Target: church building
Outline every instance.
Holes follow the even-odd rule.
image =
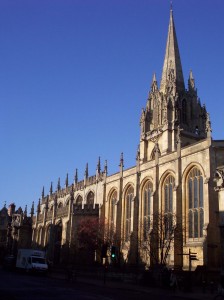
[[[134,264],[143,264],[149,266],[155,263],[165,263],[170,266],[187,270],[190,263],[192,270],[199,266],[205,266],[210,270],[218,270],[220,266],[221,248],[218,210],[219,206],[218,195],[215,189],[214,175],[218,166],[224,165],[224,140],[213,140],[211,134],[211,125],[210,118],[205,106],[201,104],[197,92],[193,72],[190,70],[187,86],[184,80],[172,9],[171,8],[165,54],[160,85],[154,73],[145,108],[140,112],[140,137],[139,146],[136,156],[136,166],[124,170],[123,163],[124,158],[122,153],[120,159],[119,172],[111,175],[107,175],[107,163],[102,170],[99,158],[95,176],[89,176],[87,164],[84,179],[79,182],[77,172],[73,184],[69,185],[67,179],[65,188],[61,188],[59,181],[57,191],[53,192],[52,187],[48,196],[43,193],[38,205],[37,215],[33,228],[33,244],[46,249],[53,260],[61,262],[63,249],[77,243],[77,226],[79,218],[98,217],[104,221],[104,232],[113,232],[115,237],[113,242],[123,262]],[[189,263],[190,253],[196,253],[196,258]],[[54,234],[51,232],[54,226]]]

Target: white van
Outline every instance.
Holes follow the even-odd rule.
[[[45,253],[44,251],[31,249],[19,249],[18,251],[16,263],[16,268],[21,269],[23,269],[28,272],[30,271],[43,272],[47,272],[48,268],[48,266],[46,262]]]

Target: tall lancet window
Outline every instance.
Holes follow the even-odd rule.
[[[132,214],[132,203],[134,196],[134,190],[132,186],[130,186],[127,191],[125,195],[125,230],[124,235],[125,241],[129,241],[130,239],[131,230]]]
[[[203,237],[204,215],[204,209],[203,188],[203,179],[202,175],[200,171],[197,167],[194,167],[190,172],[187,178],[188,190],[187,196],[188,198],[188,232],[189,238],[199,238]]]
[[[109,204],[109,216],[108,220],[109,218],[110,233],[113,234],[115,232],[116,228],[116,212],[117,196],[117,192],[118,191],[114,190],[111,195],[110,197]]]
[[[143,214],[143,237],[145,241],[147,239],[150,228],[150,216],[152,201],[152,183],[149,181],[144,185],[142,198]]]
[[[173,176],[172,175],[168,175],[165,180],[163,186],[163,212],[164,216],[162,216],[163,221],[164,221],[165,231],[165,235],[169,235],[172,230],[173,226],[173,191],[175,183],[175,180]]]

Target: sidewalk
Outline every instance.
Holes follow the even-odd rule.
[[[213,294],[209,289],[203,292],[201,287],[193,287],[191,292],[188,292],[177,289],[175,292],[171,290],[162,288],[154,287],[149,287],[138,284],[133,282],[115,281],[108,278],[97,278],[99,277],[91,278],[89,275],[79,274],[68,282],[72,285],[76,285],[74,284],[79,283],[86,285],[92,285],[109,288],[123,290],[133,290],[142,292],[147,293],[153,295],[166,295],[173,296],[173,299],[180,297],[184,299],[198,299],[209,300],[213,299],[217,293],[215,290]],[[58,273],[52,272],[49,277],[54,278],[68,280],[67,273]]]
[[[142,292],[154,295],[161,295],[168,294],[174,298],[179,297],[189,299],[204,299],[208,300],[213,299],[216,293],[212,294],[209,290],[205,293],[203,293],[202,289],[199,287],[194,287],[191,292],[186,292],[178,290],[174,291],[156,287],[152,287],[142,286],[137,284],[133,284],[122,282],[115,282],[110,280],[106,280],[104,284],[103,280],[88,278],[82,277],[78,277],[76,281],[84,284],[88,284],[100,286],[105,286],[111,288],[130,290],[138,290]]]

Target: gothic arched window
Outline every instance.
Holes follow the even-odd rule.
[[[170,176],[167,176],[164,182],[163,188],[164,208],[163,207],[164,213],[173,213],[173,191],[175,180],[173,176],[172,175],[168,175]]]
[[[197,167],[194,167],[190,172],[187,178],[188,192],[187,191],[188,203],[188,230],[189,238],[199,238],[203,237],[204,215],[204,210],[203,189],[203,179],[202,175],[200,171]]]
[[[94,203],[94,193],[91,191],[90,191],[87,197],[87,205],[93,205]]]
[[[175,180],[173,176],[172,175],[168,175],[165,180],[163,186],[163,212],[164,216],[161,216],[164,223],[163,225],[165,226],[165,235],[170,235],[173,230],[173,191],[175,183]]]
[[[152,183],[149,181],[144,185],[143,190],[142,200],[143,212],[143,238],[146,239],[150,228],[150,216],[152,197]]]
[[[82,196],[81,198],[80,194],[76,200],[76,204],[77,206],[81,206],[82,204],[82,200],[83,202]]]
[[[115,231],[116,225],[116,210],[117,196],[117,192],[118,191],[114,190],[110,197],[109,204],[109,221],[110,225],[109,223],[111,233],[113,233]]]
[[[134,196],[134,190],[132,186],[130,186],[127,191],[125,195],[125,233],[124,235],[125,241],[129,241],[131,232],[132,213],[132,203]]]

